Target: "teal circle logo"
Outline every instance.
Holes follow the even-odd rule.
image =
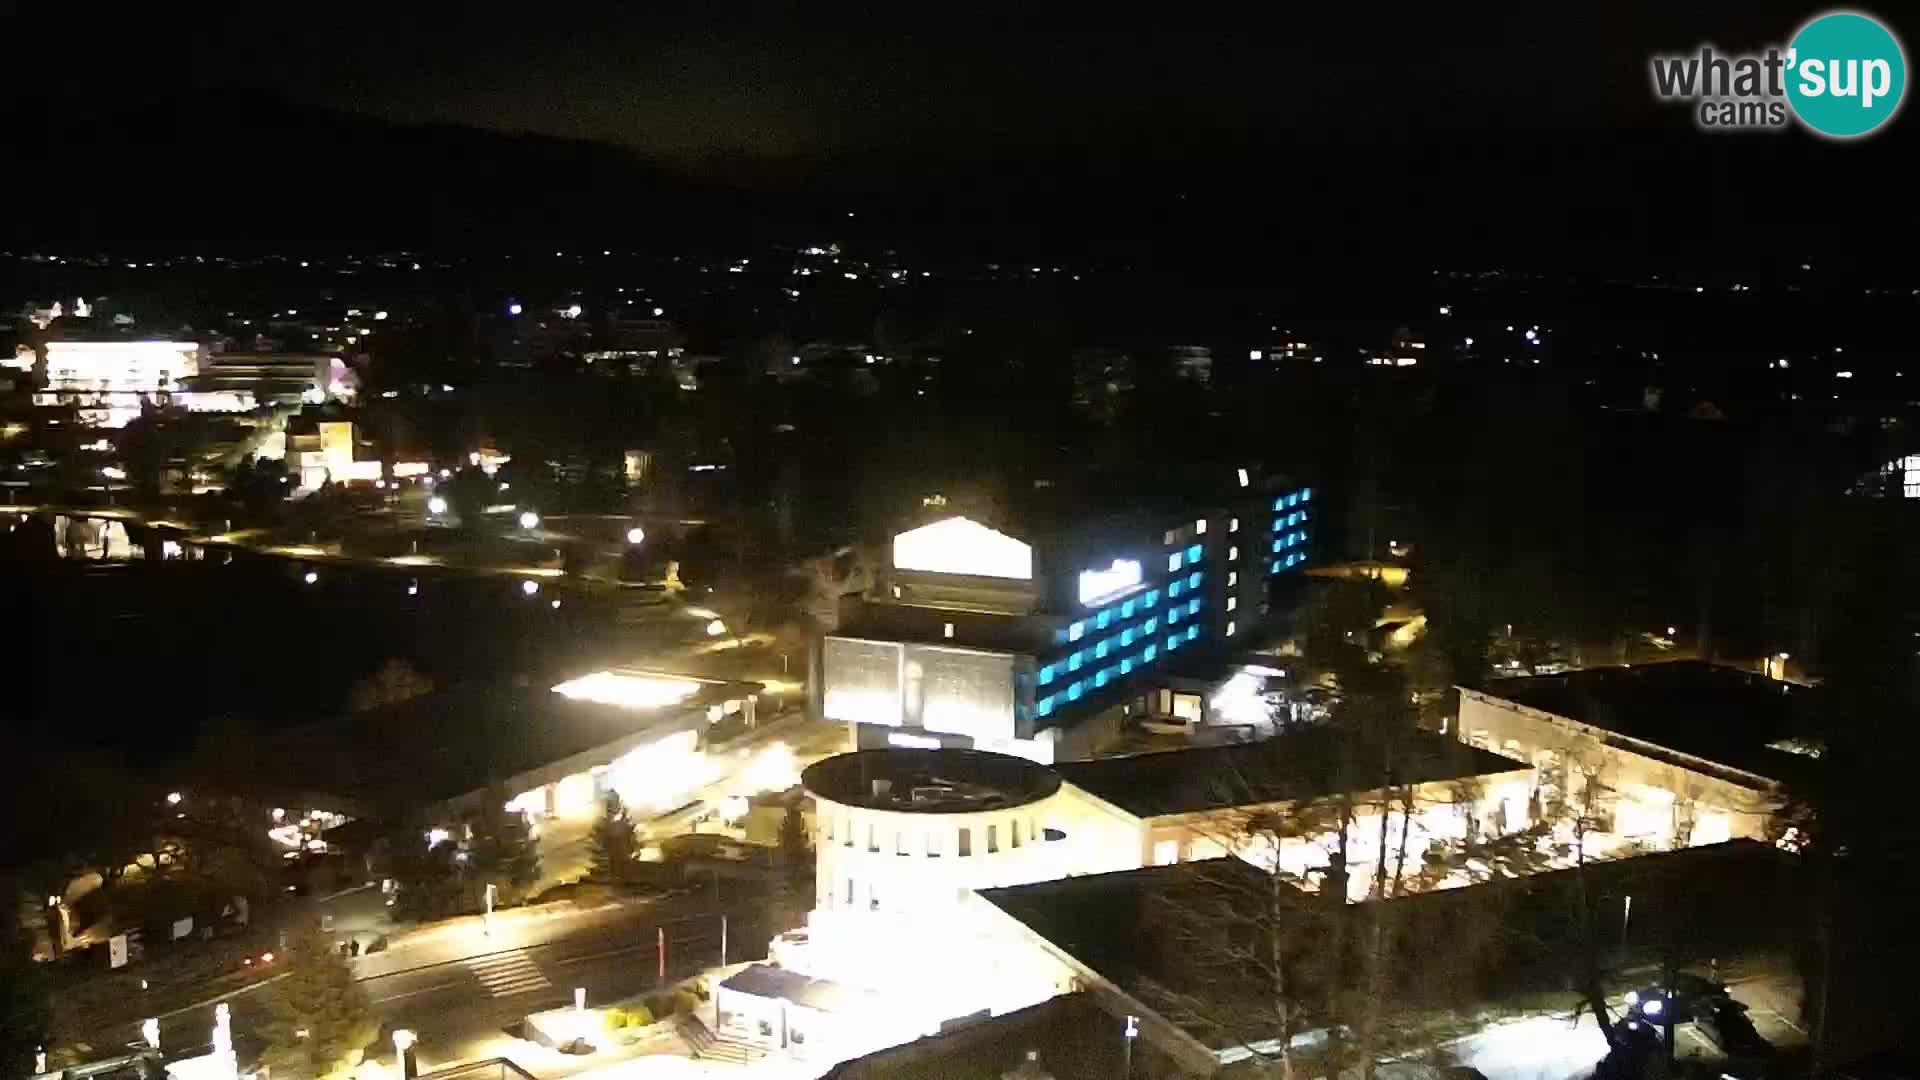
[[[1801,28],[1790,44],[1787,90],[1788,101],[1799,119],[1816,133],[1839,139],[1864,135],[1880,127],[1900,109],[1905,85],[1905,59],[1898,39],[1881,23],[1872,17],[1852,12],[1834,12],[1817,17]]]

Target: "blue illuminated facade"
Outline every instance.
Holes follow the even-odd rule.
[[[1032,716],[1043,721],[1070,706],[1113,695],[1107,694],[1138,674],[1164,664],[1182,650],[1219,645],[1256,624],[1264,612],[1264,577],[1300,571],[1309,559],[1314,488],[1301,486],[1269,499],[1257,518],[1265,528],[1250,528],[1254,518],[1218,512],[1166,533],[1164,572],[1053,631],[1053,651],[1037,660]],[[1264,562],[1266,574],[1255,572]]]

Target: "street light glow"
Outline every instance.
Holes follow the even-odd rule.
[[[524,580],[521,584],[521,590],[525,596],[531,597],[537,594],[540,590],[540,586],[538,582],[530,579]]]
[[[309,571],[305,574],[303,579],[305,583],[310,585],[316,583],[318,579],[318,575],[316,571]]]
[[[537,528],[540,523],[540,518],[538,514],[529,510],[521,512],[518,519],[521,529],[530,530]]]
[[[723,621],[717,618],[708,622],[706,629],[706,633],[711,637],[718,637],[722,635],[726,632],[726,627]]]
[[[635,526],[626,531],[626,540],[629,545],[638,545],[642,543],[645,538],[645,531],[641,527]]]
[[[618,673],[604,670],[555,685],[553,691],[570,699],[629,708],[650,708],[678,703],[696,692],[701,684],[691,680],[666,677]]]
[[[437,515],[441,515],[446,513],[448,509],[448,505],[447,500],[443,497],[437,495],[432,497],[428,500],[427,507],[430,514]]]
[[[183,796],[181,792],[175,791],[170,793],[165,797],[169,805],[177,805],[182,802]]]

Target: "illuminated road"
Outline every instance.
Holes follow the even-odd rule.
[[[362,982],[383,1025],[382,1043],[395,1027],[418,1032],[421,1068],[496,1055],[541,1059],[535,1074],[545,1077],[596,1065],[591,1058],[569,1059],[513,1037],[508,1030],[529,1012],[572,1003],[574,987],[586,988],[589,1002],[602,1003],[653,991],[658,984],[657,928],[666,929],[668,981],[688,976],[720,963],[720,918],[706,895],[688,895],[653,906],[632,906],[518,927],[499,925],[491,937],[464,931],[448,935],[445,945],[434,942],[362,958]],[[728,904],[729,961],[763,957],[770,934],[762,901]],[[209,1044],[214,1008],[209,1003],[162,1018],[162,1045],[170,1058]],[[249,1032],[258,1031],[266,1015],[266,995],[256,989],[229,997],[236,1032],[243,1045]],[[101,1044],[116,1045],[139,1038],[131,1026]]]

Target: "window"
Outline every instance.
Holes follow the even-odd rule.
[[[1229,596],[1227,600],[1226,610],[1230,612],[1237,609],[1238,596]],[[1229,584],[1234,583],[1230,580]]]
[[[1056,672],[1054,665],[1049,664],[1041,667],[1038,672],[1037,679],[1038,684],[1043,686],[1051,683],[1055,676]]]
[[[1278,511],[1282,509],[1285,504],[1285,500],[1283,496],[1282,498],[1276,498],[1272,506],[1273,511]]]
[[[1203,708],[1201,696],[1197,694],[1185,693],[1174,693],[1172,699],[1170,711],[1172,715],[1190,723],[1199,724],[1203,718]]]
[[[1182,567],[1182,556],[1180,552],[1175,552],[1168,555],[1168,572],[1176,572]]]
[[[998,839],[998,827],[992,824],[986,825],[986,849],[988,853],[993,853],[998,852],[999,848]]]
[[[1067,671],[1072,672],[1080,670],[1083,664],[1084,651],[1077,651],[1068,658],[1067,665]]]
[[[868,833],[868,851],[871,853],[876,853],[880,850],[878,842],[877,826],[870,823]]]
[[[1069,629],[1068,638],[1071,642],[1080,640],[1084,633],[1085,628],[1084,623],[1079,621],[1072,623]]]
[[[893,598],[898,599],[902,597],[902,590],[900,586],[895,585],[891,587],[891,594]]]
[[[1237,561],[1239,557],[1239,550],[1237,546],[1234,546],[1229,548],[1228,559],[1230,561]]]
[[[1134,615],[1136,607],[1135,601],[1130,599],[1121,604],[1120,613],[1122,619],[1130,618]]]
[[[1226,632],[1227,636],[1233,636],[1236,632],[1236,624],[1232,621],[1227,622]]]
[[[1143,608],[1151,608],[1158,604],[1161,593],[1157,590],[1150,590],[1146,593],[1142,603]]]
[[[1173,865],[1179,861],[1178,841],[1173,840],[1163,840],[1154,842],[1153,851],[1153,861],[1155,865]]]
[[[1238,585],[1237,584],[1238,578],[1237,571],[1233,571],[1229,573],[1228,583],[1227,583],[1230,588]]]
[[[1095,675],[1093,682],[1095,688],[1105,687],[1109,680],[1109,670],[1102,670]]]
[[[1198,588],[1203,578],[1203,574],[1196,571],[1189,576],[1186,583],[1189,589]]]
[[[1270,572],[1276,574],[1280,572],[1281,568],[1281,563],[1279,560],[1275,560],[1271,563]]]
[[[1096,629],[1106,629],[1110,624],[1112,620],[1112,610],[1103,610],[1096,615],[1095,624]]]
[[[1177,542],[1179,538],[1179,530],[1167,530],[1163,536],[1163,544],[1170,546]]]
[[[896,856],[905,856],[909,855],[907,833],[903,830],[896,832]]]
[[[1107,640],[1102,640],[1096,644],[1093,654],[1096,659],[1103,659],[1108,655],[1110,642]]]
[[[1192,641],[1197,638],[1200,628],[1196,624],[1188,627],[1184,636],[1187,641]]]
[[[971,853],[971,830],[962,826],[958,831],[956,852],[958,857],[969,857]]]
[[[1181,608],[1175,607],[1168,612],[1167,621],[1169,625],[1176,623],[1181,619],[1184,613]]]
[[[1022,840],[1020,823],[1016,820],[1010,824],[1010,847],[1016,849],[1021,846]]]
[[[1134,662],[1130,659],[1123,659],[1119,665],[1119,670],[1122,675],[1128,674],[1133,670]]]
[[[1129,646],[1133,643],[1135,632],[1131,629],[1122,631],[1119,637],[1119,642],[1122,647]]]
[[[1173,651],[1178,649],[1182,641],[1179,635],[1171,635],[1166,640],[1166,647],[1168,651]]]
[[[1084,695],[1085,686],[1084,681],[1076,681],[1069,686],[1067,693],[1067,701],[1079,701]]]
[[[1159,622],[1158,617],[1146,620],[1141,629],[1143,634],[1150,635],[1157,631]]]
[[[846,904],[850,907],[854,904],[856,892],[856,883],[850,876],[847,880],[846,895]]]
[[[1168,590],[1168,596],[1171,598],[1180,596],[1183,589],[1183,584],[1177,581],[1169,585]]]
[[[1196,519],[1194,526],[1194,531],[1196,535],[1206,533],[1207,523],[1206,519],[1201,519]]]
[[[1053,710],[1055,703],[1055,698],[1051,695],[1039,700],[1036,704],[1035,712],[1037,716],[1044,717],[1050,715]]]
[[[1141,662],[1144,664],[1152,663],[1156,658],[1158,654],[1158,646],[1149,645],[1143,650]]]
[[[943,637],[951,640],[954,636],[954,623],[948,622],[943,624]]]
[[[1202,605],[1200,598],[1195,598],[1188,604],[1187,613],[1190,615],[1196,614]]]
[[[1240,520],[1236,517],[1230,519],[1229,528],[1229,533],[1237,533],[1240,528]]]
[[[941,831],[935,827],[927,832],[926,839],[927,853],[928,857],[941,857]]]
[[[1313,488],[1303,488],[1300,494],[1300,499],[1304,502],[1311,501],[1313,494]]]
[[[1195,544],[1189,547],[1186,551],[1186,558],[1189,563],[1197,562],[1203,557],[1204,549],[1202,545]]]

